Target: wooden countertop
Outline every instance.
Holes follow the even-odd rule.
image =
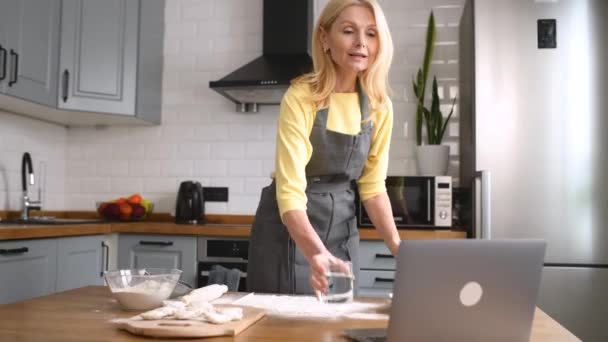
[[[0,225],[0,240],[7,240],[56,237],[118,233],[161,234],[208,236],[249,237],[252,224],[245,219],[237,220],[228,218],[223,221],[228,223],[214,223],[203,225],[185,225],[164,221],[151,221],[123,223],[119,222],[103,222],[91,224],[47,225]],[[462,231],[423,229],[409,229],[398,231],[402,239],[437,239],[466,238],[466,232]],[[359,228],[361,240],[381,240],[375,229]],[[221,216],[215,216],[211,222],[222,222]]]
[[[92,341],[107,342],[130,341],[152,341],[151,339],[135,336],[127,332],[119,330],[108,321],[112,319],[130,317],[137,313],[122,311],[106,287],[94,286],[82,288],[11,304],[0,305],[0,341],[18,341],[22,342],[39,341]],[[331,321],[284,319],[265,317],[235,337],[222,337],[210,339],[188,339],[188,341],[298,341],[306,342],[315,341],[349,341],[342,334],[343,329],[362,328],[382,328],[387,326],[387,320],[362,320],[348,319]],[[535,315],[530,342],[581,341],[541,310],[537,309]],[[163,339],[161,341],[183,341],[185,340]]]

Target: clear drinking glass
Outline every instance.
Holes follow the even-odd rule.
[[[343,265],[331,265],[326,274],[328,284],[328,288],[327,292],[321,296],[321,301],[328,303],[334,303],[351,302],[353,298],[354,275],[353,274],[352,263],[346,260]]]

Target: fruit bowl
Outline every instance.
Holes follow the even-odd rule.
[[[124,269],[104,272],[104,277],[107,284],[114,297],[124,310],[150,310],[162,306],[162,301],[168,299],[172,293],[181,275],[182,271],[178,269],[148,268],[144,269]]]
[[[143,198],[139,194],[135,194],[128,197],[123,197],[109,201],[101,202],[96,202],[96,208],[98,213],[101,217],[109,220],[132,221],[139,221],[148,218],[152,212],[154,207],[153,203]]]

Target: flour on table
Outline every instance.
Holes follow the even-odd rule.
[[[362,318],[364,313],[371,313],[375,320],[382,316],[377,316],[374,311],[386,305],[382,303],[368,303],[355,301],[344,303],[325,303],[319,302],[314,296],[300,296],[278,295],[256,294],[238,299],[238,305],[248,306],[265,309],[267,314],[271,316],[290,318],[334,319],[347,318],[351,315],[359,313]]]

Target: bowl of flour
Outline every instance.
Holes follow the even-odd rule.
[[[143,269],[127,269],[108,271],[104,273],[105,280],[114,297],[123,309],[128,310],[150,310],[162,306],[162,301],[168,299],[172,293],[181,275],[182,271],[178,269],[147,268]]]

